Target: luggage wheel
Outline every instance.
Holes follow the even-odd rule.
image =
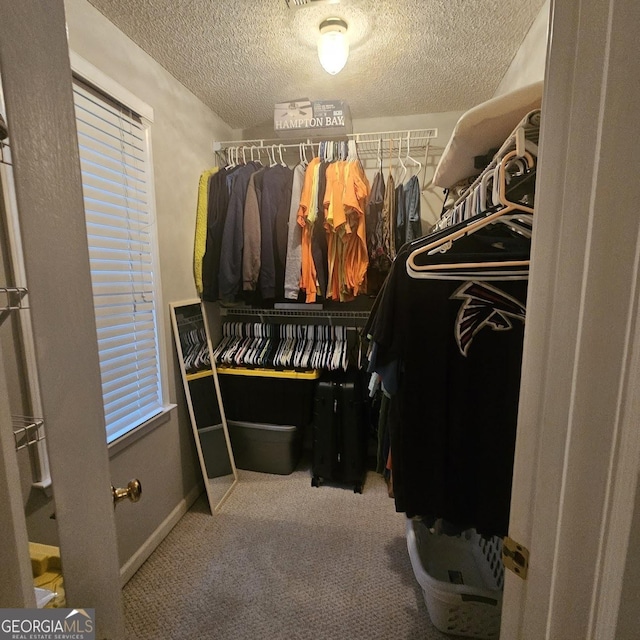
[[[354,493],[357,493],[362,494],[363,490],[362,484],[356,484],[354,488]]]
[[[313,476],[311,480],[311,486],[314,487],[319,487],[320,485],[320,481],[318,476]]]

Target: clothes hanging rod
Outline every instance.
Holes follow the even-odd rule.
[[[257,139],[226,141],[214,141],[213,146],[214,153],[229,148],[269,148],[274,145],[278,148],[296,148],[303,144],[311,145],[320,143],[325,140],[354,140],[357,144],[376,143],[380,140],[383,144],[390,141],[405,144],[408,139],[411,146],[420,141],[429,141],[438,137],[438,128],[427,128],[423,129],[369,132],[364,132],[313,138],[302,136],[294,142],[280,138],[269,139],[265,138]]]

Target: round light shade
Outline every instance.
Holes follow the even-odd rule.
[[[343,20],[336,18],[330,18],[321,23],[320,28],[320,38],[318,42],[318,54],[321,65],[329,74],[334,75],[341,71],[345,65],[349,54],[349,44],[346,36],[347,24]]]

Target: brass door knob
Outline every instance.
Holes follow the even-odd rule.
[[[115,488],[112,484],[111,488],[113,500],[114,509],[117,503],[128,498],[132,502],[136,502],[140,500],[142,489],[140,481],[137,479],[133,479],[128,484],[126,488]]]

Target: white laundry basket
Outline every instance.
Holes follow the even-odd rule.
[[[436,628],[447,634],[490,640],[499,639],[504,572],[501,556],[502,539],[496,537],[486,540],[471,529],[458,536],[450,536],[433,533],[420,521],[407,519],[407,545],[414,574],[421,587],[430,618]]]

